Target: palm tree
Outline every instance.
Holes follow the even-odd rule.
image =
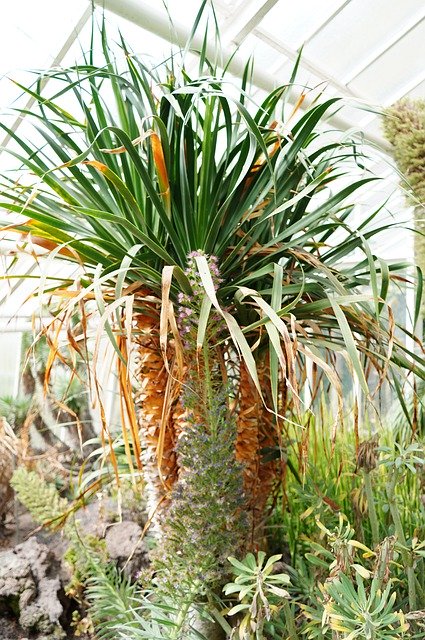
[[[0,206],[7,212],[3,223],[59,259],[75,264],[81,272],[79,289],[69,278],[49,290],[63,300],[59,317],[65,325],[76,302],[96,302],[117,354],[125,442],[144,463],[152,510],[165,507],[180,471],[175,446],[187,426],[187,412],[181,402],[181,392],[198,367],[193,349],[186,351],[175,317],[197,296],[196,349],[202,352],[228,389],[228,408],[237,418],[235,453],[244,470],[244,484],[253,530],[263,521],[264,508],[285,464],[282,448],[285,420],[301,414],[300,385],[309,359],[335,389],[342,408],[342,391],[332,364],[335,354],[345,352],[365,394],[369,395],[366,364],[378,372],[380,383],[398,367],[410,370],[415,362],[419,376],[424,373],[424,360],[395,336],[393,320],[384,299],[397,266],[386,265],[374,256],[368,242],[380,229],[372,225],[376,210],[359,219],[352,215],[358,194],[375,180],[361,165],[364,152],[355,140],[324,137],[320,131],[325,115],[339,106],[338,97],[316,102],[302,112],[303,92],[293,109],[288,101],[294,78],[268,95],[259,107],[249,95],[249,64],[236,94],[234,81],[212,66],[201,51],[198,77],[192,77],[172,60],[153,68],[131,53],[123,39],[116,54],[110,49],[104,25],[100,33],[104,63],[97,64],[91,51],[80,65],[44,72],[54,90],[49,96],[38,80],[32,88],[20,87],[35,99],[35,106],[23,115],[32,122],[42,143],[31,142],[1,124],[14,143],[7,152],[37,178],[31,187],[4,175]],[[128,366],[133,356],[134,400],[137,428],[129,387]],[[345,262],[355,249],[363,251],[364,259],[354,265]],[[265,450],[278,452],[275,458],[264,455]],[[221,329],[209,331],[211,323]]]

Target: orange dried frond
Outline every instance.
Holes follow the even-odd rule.
[[[48,238],[43,237],[39,236],[35,236],[31,234],[31,242],[36,245],[49,251],[55,250],[60,244]],[[67,247],[63,247],[59,249],[58,253],[62,255],[66,255],[68,257],[75,259],[76,255],[77,254]]]
[[[306,93],[302,92],[295,105],[288,119],[288,121],[292,119],[292,118],[301,107],[305,99],[306,95]]]
[[[162,480],[165,482],[162,471],[165,450],[170,447],[170,442],[174,443],[176,435],[174,429],[172,409],[178,397],[181,384],[177,382],[170,372],[167,376],[167,379],[164,396],[156,450],[158,470]],[[169,450],[165,453],[169,454]]]
[[[106,417],[106,412],[101,397],[101,391],[99,381],[95,373],[93,379],[97,400],[99,404],[100,417],[102,429],[101,430],[101,436],[102,446],[105,447],[105,435],[108,442],[111,462],[114,472],[115,479],[119,487],[121,485],[117,459],[113,446],[113,439],[111,435]]]
[[[62,323],[57,321],[56,326],[56,330],[53,337],[48,336],[46,331],[46,336],[50,347],[46,363],[45,364],[44,388],[44,392],[46,395],[49,389],[50,376],[52,371],[53,365],[59,355],[59,336],[62,329]]]
[[[51,528],[54,531],[61,529],[65,524],[69,517],[85,506],[90,498],[98,493],[106,479],[106,478],[100,478],[94,481],[72,501],[68,509],[58,516],[52,519],[46,521],[35,530],[35,532],[45,527]]]
[[[170,188],[167,169],[162,144],[160,138],[155,132],[151,132],[150,139],[153,157],[158,179],[160,189],[168,214],[170,211],[171,203],[170,192]]]
[[[35,220],[30,219],[24,223],[19,223],[1,228],[0,231],[12,231],[20,234],[21,240],[25,241],[30,240],[32,244],[40,247],[50,252],[60,247],[58,254],[66,256],[75,260],[79,260],[79,256],[77,252],[70,247],[65,246],[61,246],[62,242],[56,239],[52,236],[38,227]],[[32,231],[23,231],[21,227],[28,227],[37,229],[37,234],[43,233],[41,235],[34,235]]]
[[[82,427],[81,422],[78,416],[67,404],[62,402],[59,400],[55,399],[54,402],[61,410],[71,415],[75,419],[81,451],[83,450]]]
[[[113,154],[120,154],[124,153],[128,151],[126,147],[124,146],[119,146],[121,147],[111,148],[104,148],[100,149],[103,153],[115,155]],[[142,143],[145,138],[151,133],[147,132],[140,136],[139,136],[131,141],[133,146],[137,146],[138,144]]]
[[[102,173],[106,173],[109,169],[107,165],[99,161],[93,160],[91,161],[83,161],[82,165],[83,164],[90,166],[92,166]]]

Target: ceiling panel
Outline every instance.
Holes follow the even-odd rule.
[[[14,70],[45,66],[52,62],[87,6],[87,0],[73,0],[72,3],[65,0],[43,0],[43,2],[33,2],[26,0],[16,0],[12,2],[3,3],[0,12],[0,74],[10,73]]]
[[[276,49],[265,43],[255,36],[250,34],[238,48],[238,55],[248,61],[249,57],[254,56],[255,69],[265,69],[269,70],[276,62],[277,58],[281,59]],[[287,60],[283,58],[282,62]],[[286,80],[290,77],[288,76]]]
[[[316,0],[299,0],[296,2],[284,2],[280,1],[265,17],[260,24],[259,28],[269,32],[286,44],[295,49],[299,47],[313,32],[337,10],[344,5],[345,0],[329,0],[325,2],[319,2]]]
[[[391,0],[390,4],[387,0],[351,0],[351,2],[308,43],[305,49],[306,56],[326,68],[331,73],[342,79],[346,76],[350,77],[363,61],[367,64],[368,59],[379,54],[383,47],[387,46],[393,37],[405,28],[409,27],[416,18],[420,19],[424,12],[424,0]],[[425,32],[421,32],[425,41]],[[406,73],[410,73],[407,65]]]
[[[350,86],[358,93],[367,96],[380,103],[386,105],[392,102],[400,87],[407,82],[409,78],[417,76],[424,69],[425,59],[425,21],[419,24],[384,54],[362,72]]]

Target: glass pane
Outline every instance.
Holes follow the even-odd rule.
[[[275,36],[285,44],[296,49],[325,21],[341,6],[344,4],[344,0],[329,0],[325,2],[319,2],[316,0],[300,0],[297,2],[285,2],[280,1],[264,18],[258,27],[264,30]]]

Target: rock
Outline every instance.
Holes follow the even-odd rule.
[[[61,587],[58,575],[59,565],[46,545],[39,543],[34,536],[18,546],[0,553],[0,608],[5,612],[13,612],[19,619],[19,623],[25,631],[41,633],[44,640],[54,640],[66,637],[60,624],[59,620],[63,612],[63,608],[59,598]]]
[[[15,620],[6,617],[0,616],[0,636],[1,640],[28,640],[27,633],[22,630],[19,626]]]
[[[119,567],[125,567],[125,573],[128,575],[134,575],[142,566],[146,566],[148,561],[147,556],[148,552],[142,536],[142,529],[136,522],[130,521],[123,521],[109,527],[106,533],[105,539],[107,552],[110,558],[116,561]]]
[[[208,620],[204,618],[200,618],[198,612],[195,612],[195,614],[191,621],[191,626],[197,633],[201,634],[201,637],[207,638],[210,640],[225,640],[226,636],[225,632],[220,625],[216,622],[212,620]]]
[[[76,515],[79,530],[81,534],[93,536],[102,539],[105,534],[106,528],[111,521],[116,512],[116,503],[111,499],[108,498],[100,500],[95,500],[89,503],[83,508],[78,511]]]
[[[86,535],[93,536],[99,538],[103,538],[105,532],[106,522],[102,509],[102,503],[99,501],[93,501],[78,511],[76,519],[77,519],[78,530]]]

